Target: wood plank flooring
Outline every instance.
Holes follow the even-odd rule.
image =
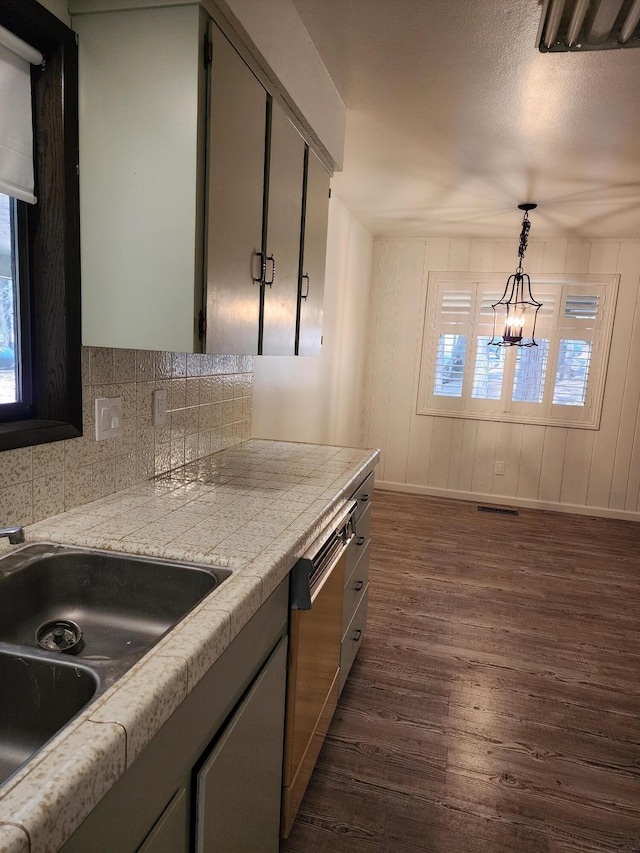
[[[515,517],[478,512],[476,504],[376,490],[372,513],[369,623],[366,636],[344,692],[291,835],[281,846],[281,853],[567,853],[640,853],[640,524],[522,509]]]

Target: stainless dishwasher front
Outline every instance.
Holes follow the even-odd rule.
[[[283,780],[282,835],[287,838],[308,783],[338,700],[346,551],[354,533],[352,517],[357,505],[353,500],[292,569],[289,659],[287,679],[287,708],[285,726],[285,751]]]

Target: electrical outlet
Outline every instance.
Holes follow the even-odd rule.
[[[167,389],[158,389],[153,392],[153,405],[152,420],[153,426],[165,426],[167,419]]]
[[[497,461],[495,462],[494,471],[495,475],[504,475],[505,471],[505,463],[502,461]]]
[[[112,398],[95,398],[95,436],[97,441],[105,439],[117,437],[122,434],[122,397],[116,397]]]

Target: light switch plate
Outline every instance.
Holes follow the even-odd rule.
[[[100,440],[117,437],[122,434],[122,397],[116,397],[112,398],[95,398],[95,434],[96,440]]]
[[[167,389],[158,389],[153,392],[153,405],[152,420],[153,426],[162,426],[166,425],[167,417]]]

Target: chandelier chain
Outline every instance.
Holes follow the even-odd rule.
[[[519,262],[518,271],[522,273],[522,262],[528,246],[528,237],[531,224],[528,214],[528,211],[525,211],[520,235],[519,252],[518,250]]]

